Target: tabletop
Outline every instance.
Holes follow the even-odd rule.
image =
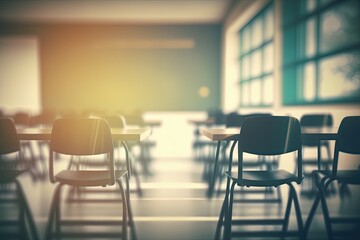
[[[325,140],[335,140],[337,135],[338,127],[327,127],[319,128],[309,127],[305,127],[301,129],[302,133],[302,139]],[[236,138],[236,135],[240,133],[240,128],[201,128],[200,131],[201,135],[202,135],[213,141],[219,141],[232,140]]]
[[[111,129],[112,135],[114,140],[131,141],[134,141],[139,142],[144,140],[150,136],[151,134],[151,128],[113,128]],[[20,140],[50,140],[51,136],[51,128],[19,128],[18,130],[17,128],[17,133]]]
[[[215,123],[215,119],[211,118],[207,118],[209,119],[191,119],[187,121],[190,123],[196,125],[211,125]]]

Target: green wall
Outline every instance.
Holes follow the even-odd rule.
[[[2,24],[0,35],[33,34],[39,36],[41,72],[41,96],[43,108],[61,110],[97,110],[131,112],[136,111],[200,111],[220,107],[220,62],[221,58],[220,47],[221,25],[173,25],[169,26],[149,25],[74,24],[22,25],[11,24],[6,26]],[[207,86],[211,92],[207,98],[199,96],[198,91],[201,86]]]

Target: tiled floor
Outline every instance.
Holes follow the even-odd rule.
[[[135,193],[131,193],[131,200],[138,240],[186,240],[202,240],[213,239],[222,201],[222,195],[216,196],[211,199],[206,198],[207,185],[202,179],[202,165],[191,158],[156,158],[151,163],[151,176],[142,176],[142,185],[143,195],[139,196]],[[54,187],[48,180],[33,181],[31,177],[25,175],[20,178],[35,219],[36,225],[40,235],[43,239],[48,215],[49,206]],[[85,204],[81,203],[63,204],[63,217],[79,217],[89,219],[121,219],[121,208],[118,202],[109,202],[94,203]],[[253,218],[257,216],[282,216],[285,204],[242,203],[237,206],[234,211],[235,218]],[[358,202],[359,198],[358,189],[353,188],[351,197],[341,202],[337,195],[332,196],[330,202],[330,209],[332,213],[350,214],[359,212],[360,208]],[[326,239],[321,211],[319,210],[310,231],[309,239]],[[313,199],[300,195],[302,215],[305,221]],[[290,229],[297,229],[294,214],[291,215]],[[8,208],[2,208],[2,216],[10,216],[12,210]],[[101,229],[110,232],[117,232],[116,228],[107,227]],[[282,195],[285,199],[288,190],[283,186]],[[107,201],[117,195],[106,193]],[[75,232],[89,229],[76,227]],[[132,188],[135,188],[135,183],[132,179]]]

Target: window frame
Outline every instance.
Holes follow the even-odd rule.
[[[282,68],[283,76],[283,96],[282,101],[284,106],[299,105],[316,105],[329,104],[360,103],[360,94],[352,94],[325,98],[321,98],[320,93],[320,84],[321,80],[320,75],[320,66],[323,61],[342,54],[348,54],[356,51],[360,51],[360,41],[338,47],[322,52],[320,48],[321,40],[321,18],[327,13],[339,6],[344,5],[352,0],[328,0],[324,3],[320,0],[316,0],[316,7],[311,11],[304,11],[306,1],[292,1],[293,6],[290,6],[290,1],[283,1],[283,14],[282,18],[283,24],[282,28],[283,32],[283,64]],[[311,100],[307,100],[303,90],[305,82],[302,77],[305,66],[309,63],[315,63],[315,97]],[[307,56],[303,53],[306,51],[306,25],[310,19],[315,19],[315,53],[311,56]],[[292,40],[290,34],[296,34]],[[290,82],[295,78],[295,82]],[[289,20],[288,18],[294,18]]]
[[[266,103],[264,91],[265,80],[269,77],[273,77],[272,84],[274,87],[274,65],[275,45],[274,41],[275,29],[275,12],[274,1],[271,1],[267,4],[251,19],[238,31],[239,47],[239,55],[238,60],[240,72],[239,80],[240,102],[240,107],[269,107],[273,106],[274,102],[274,89],[272,89],[272,96],[271,103]],[[262,28],[261,31],[261,42],[256,46],[250,46],[245,50],[243,49],[244,37],[247,31],[249,43],[251,45],[252,34],[254,24],[257,21],[261,21]],[[251,93],[251,85],[255,83],[255,81],[260,81],[260,91],[259,96],[260,98],[258,103],[253,103],[253,99],[251,99],[251,94],[246,94],[250,97],[247,103],[244,102],[244,94],[242,94],[243,88],[247,85]],[[251,72],[252,58],[255,52],[259,51],[261,60],[261,64],[259,73],[253,76]],[[273,63],[271,71],[265,71],[264,66],[265,60],[265,56],[264,58],[266,48],[272,44],[272,59]],[[266,17],[269,11],[272,11],[273,26],[272,33],[271,37],[266,39]],[[248,76],[244,78],[243,75],[243,62],[244,58],[248,58]]]

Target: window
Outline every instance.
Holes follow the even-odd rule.
[[[360,24],[360,1],[354,0],[303,0],[301,1],[283,1],[283,66],[283,99],[284,105],[336,103],[343,103],[360,102]]]
[[[273,5],[271,2],[239,31],[240,51],[239,63],[240,67],[240,105],[243,107],[256,107],[271,106],[273,102],[274,94],[273,95],[274,87],[273,88],[274,48],[273,40],[274,32],[274,11]]]

